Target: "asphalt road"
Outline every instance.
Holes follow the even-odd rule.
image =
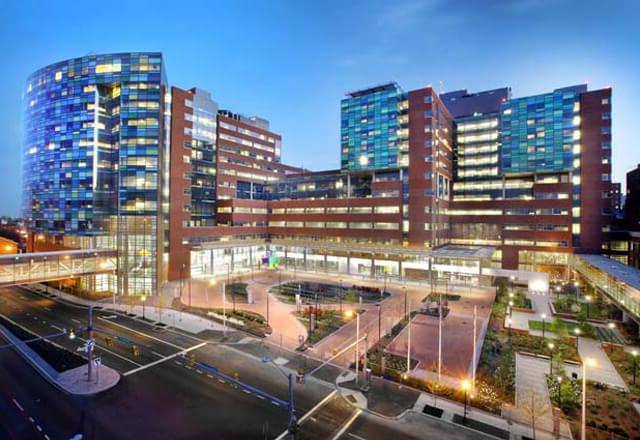
[[[98,395],[86,397],[64,395],[45,380],[13,350],[0,350],[0,438],[31,439],[67,439],[80,432],[84,439],[139,439],[144,438],[201,439],[272,439],[281,434],[287,427],[287,410],[220,380],[174,354],[204,342],[208,344],[191,351],[197,361],[213,366],[230,375],[237,374],[240,380],[282,399],[287,400],[287,379],[272,365],[263,363],[242,346],[226,346],[219,343],[220,336],[214,332],[198,337],[170,329],[156,330],[148,323],[104,311],[96,311],[94,317],[97,341],[96,354],[101,356],[103,363],[123,373],[121,381],[116,387]],[[300,422],[299,439],[350,439],[360,440],[429,438],[450,439],[482,438],[440,421],[419,415],[410,415],[399,421],[388,420],[357,410],[337,395],[328,382],[309,380],[303,385],[295,384],[295,407]],[[41,336],[61,330],[86,326],[87,309],[37,295],[18,288],[0,289],[0,313]],[[56,342],[74,351],[83,344],[83,340],[61,337]],[[102,332],[120,336],[124,341],[107,346]],[[131,343],[142,350],[139,356],[132,355]]]
[[[42,429],[42,436],[37,430],[33,438],[68,438],[77,433],[83,433],[85,438],[205,438],[274,438],[286,429],[288,411],[252,394],[248,394],[191,366],[181,358],[175,357],[122,378],[120,384],[105,393],[86,398],[63,395],[40,376],[11,350],[4,350],[0,356],[0,373],[4,379],[0,383],[4,405],[13,404],[20,413],[29,414]],[[202,342],[197,338],[168,330],[154,332],[148,324],[119,316],[114,319],[95,319],[96,328],[123,336],[142,348],[141,356],[134,357],[128,345],[119,343],[97,349],[105,364],[125,373],[140,367],[134,363],[146,365]],[[50,334],[57,331],[53,326],[61,328],[77,327],[86,323],[86,310],[37,296],[19,289],[3,289],[0,293],[0,313],[38,334]],[[211,344],[192,352],[198,361],[214,366],[231,375],[237,373],[241,380],[285,400],[287,395],[287,380],[278,370],[236,350],[222,346]],[[330,388],[313,383],[295,387],[296,413],[303,414],[330,392]],[[7,419],[10,411],[0,416],[5,437],[25,438],[19,414]],[[55,341],[71,349],[77,348],[83,342],[62,337]],[[14,398],[21,407],[22,411],[12,402]]]

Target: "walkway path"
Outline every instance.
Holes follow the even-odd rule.
[[[589,338],[580,338],[578,346],[579,353],[582,359],[589,358],[595,360],[595,366],[588,367],[587,378],[589,379],[628,391],[627,386],[617,371],[604,350],[601,346],[600,342]]]

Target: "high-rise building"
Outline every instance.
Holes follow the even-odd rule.
[[[110,247],[120,250],[118,273],[99,276],[91,287],[100,290],[117,289],[120,294],[156,293],[165,280],[182,289],[187,278],[250,270],[276,257],[288,267],[319,271],[428,280],[433,268],[438,278],[460,283],[476,283],[484,264],[496,268],[545,271],[565,276],[572,252],[618,252],[610,240],[611,204],[611,89],[588,91],[586,86],[564,87],[545,94],[513,99],[509,87],[474,93],[463,90],[438,95],[430,86],[405,92],[394,82],[350,93],[341,101],[341,169],[313,172],[281,163],[282,139],[266,119],[222,109],[205,89],[167,87],[160,54],[133,53],[89,56],[54,64],[34,73],[28,81],[25,133],[25,214],[31,218],[33,230],[59,236],[58,243],[68,247]]]
[[[153,292],[157,290],[158,254],[157,228],[159,224],[160,176],[165,145],[162,129],[163,91],[166,81],[161,53],[122,53],[102,55],[89,55],[52,64],[35,72],[28,78],[25,96],[23,211],[25,216],[32,219],[33,229],[60,236],[69,247],[109,247],[119,249],[119,292]],[[114,278],[109,275],[97,276],[95,289],[113,289]]]
[[[624,212],[626,225],[631,231],[640,231],[640,163],[636,168],[626,173],[626,195]]]

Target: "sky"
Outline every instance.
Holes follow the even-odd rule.
[[[590,89],[613,86],[613,181],[624,181],[625,173],[640,163],[640,145],[635,130],[639,120],[635,110],[640,99],[640,1],[506,0],[445,1],[441,0],[339,0],[171,1],[120,1],[108,2],[2,0],[0,8],[0,89],[0,215],[18,215],[20,206],[22,145],[22,95],[28,74],[53,62],[94,53],[138,51],[162,51],[169,83],[182,88],[198,87],[209,91],[222,108],[249,115],[258,115],[271,121],[271,128],[283,136],[283,162],[316,170],[340,167],[339,100],[348,92],[395,80],[406,91],[432,84],[439,92],[466,88],[471,92],[510,86],[514,97],[543,93],[555,88],[588,82]]]

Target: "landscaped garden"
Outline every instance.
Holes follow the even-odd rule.
[[[338,311],[335,310],[317,309],[314,319],[315,323],[315,328],[309,331],[308,337],[304,344],[305,346],[314,344],[321,340],[338,329],[343,325],[355,318],[355,313],[354,316],[342,314]],[[308,328],[310,328],[310,310],[306,308],[299,312],[294,312],[294,315]]]
[[[635,361],[636,379],[636,385],[633,384],[634,360],[634,354],[624,351],[622,347],[612,346],[605,350],[609,358],[612,362],[616,369],[630,389],[631,393],[640,398],[640,354],[636,355]]]
[[[244,282],[233,282],[225,284],[225,294],[228,302],[247,303],[248,301],[248,295],[247,288],[248,284]]]
[[[596,338],[597,336],[596,331],[592,325],[583,321],[575,323],[557,318],[544,323],[545,331],[549,331],[554,333],[560,337],[574,336],[576,327],[580,330],[579,336],[584,336],[592,338]],[[534,320],[529,320],[529,329],[542,331],[543,325],[542,321]]]
[[[358,285],[342,286],[334,284],[306,281],[294,281],[281,284],[272,288],[271,292],[275,294],[284,302],[295,304],[297,295],[299,294],[303,302],[311,304],[320,303],[343,303],[354,304],[359,302],[361,297],[363,303],[373,303],[378,302],[390,295],[389,292],[384,292],[380,289],[376,287],[362,286]]]
[[[585,320],[589,319],[602,320],[616,319],[619,318],[620,312],[614,305],[601,301],[599,297],[594,295],[591,302],[579,302],[575,296],[561,296],[553,302],[554,309],[558,313],[574,316],[576,320]]]

